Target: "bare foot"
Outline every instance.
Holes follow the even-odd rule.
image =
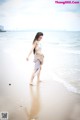
[[[37,81],[37,85],[41,83],[43,81],[39,80]]]
[[[33,86],[33,83],[30,83],[31,86]]]
[[[38,80],[38,83],[42,82],[42,80]]]
[[[39,82],[42,82],[42,80],[39,80]]]

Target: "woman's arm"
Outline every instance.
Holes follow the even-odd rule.
[[[36,41],[32,46],[32,47],[26,59],[28,61],[31,54],[36,45]]]

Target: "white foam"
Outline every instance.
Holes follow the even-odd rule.
[[[60,78],[55,74],[57,73],[51,73],[51,75],[53,79],[54,80],[63,84],[67,89],[68,90],[71,92],[77,93],[80,94],[80,92],[76,89],[78,88],[73,87],[72,85],[68,83],[64,80]]]

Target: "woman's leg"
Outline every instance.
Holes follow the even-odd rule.
[[[30,85],[34,85],[32,84],[33,82],[33,80],[36,74],[38,74],[40,70],[39,71],[41,64],[40,66],[40,61],[38,60],[36,60],[34,67],[34,69],[31,76]]]
[[[40,77],[41,73],[42,65],[40,65],[40,69],[37,75],[37,83],[41,82],[40,81]]]
[[[31,76],[30,85],[33,85],[33,80],[35,75],[35,71],[34,69]]]

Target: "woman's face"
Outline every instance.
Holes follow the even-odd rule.
[[[43,37],[44,36],[39,36],[38,40],[40,41]]]

